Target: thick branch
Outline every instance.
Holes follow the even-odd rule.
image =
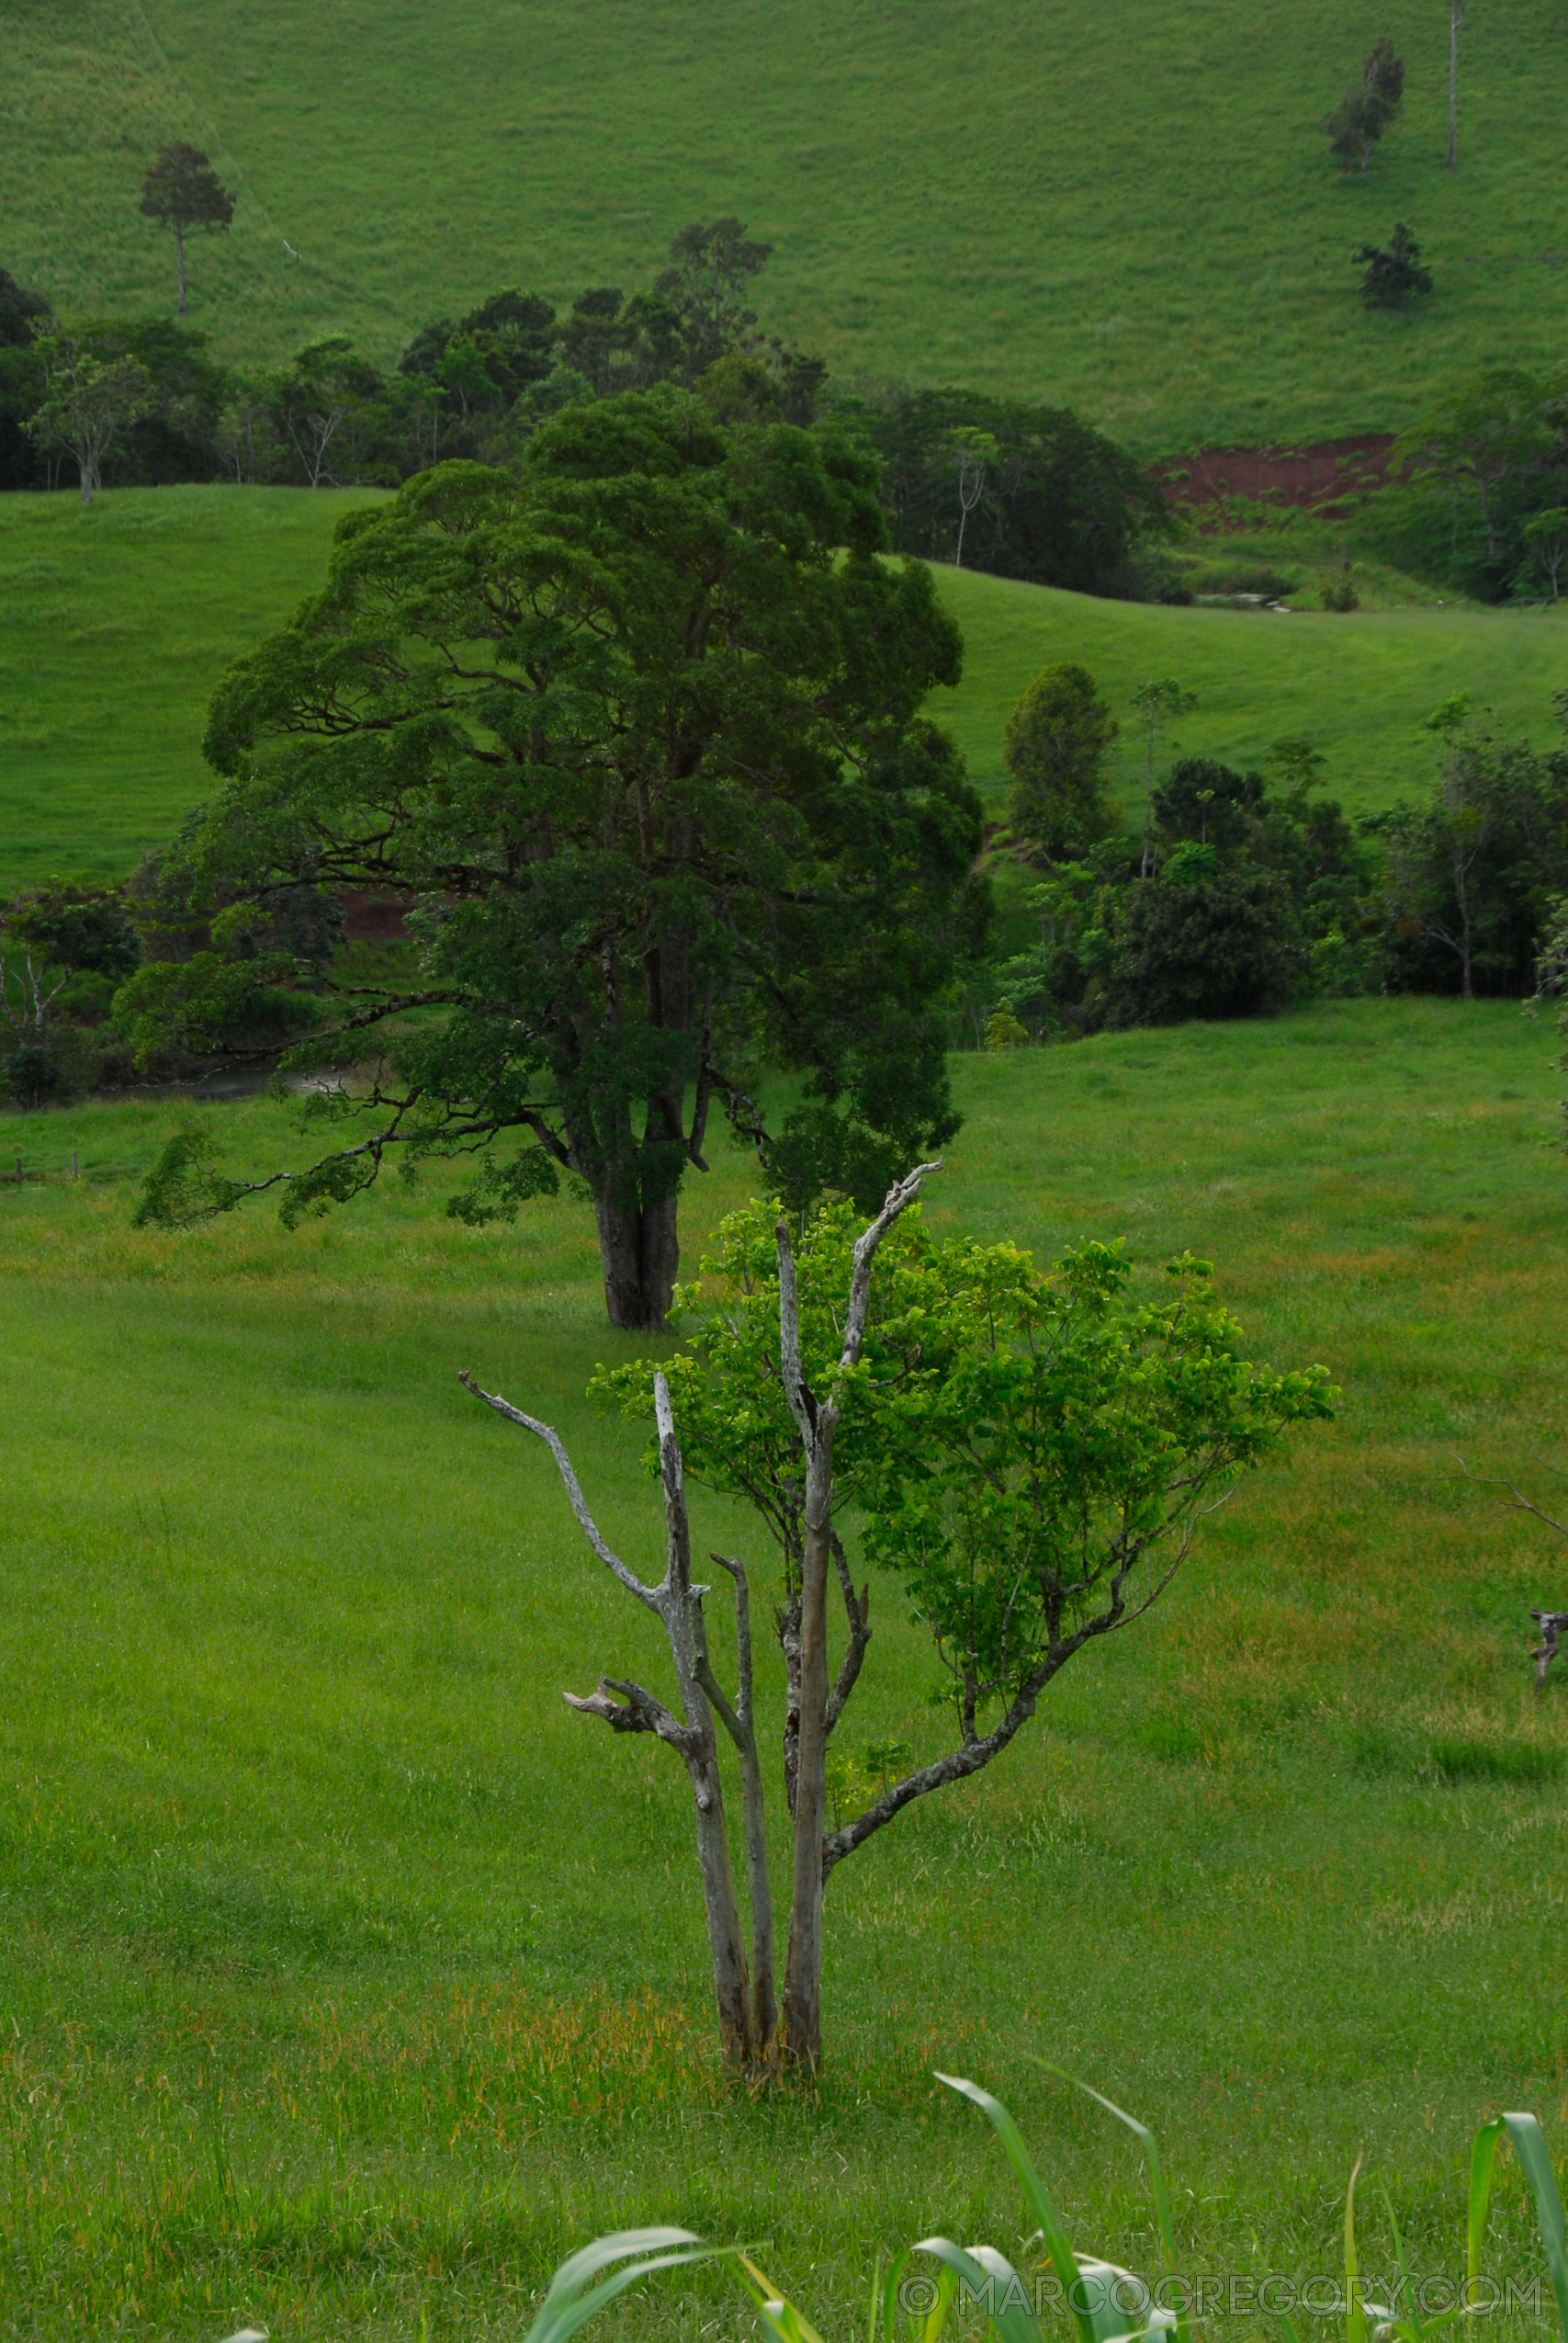
[[[860,1354],[869,1304],[871,1273],[875,1254],[889,1229],[917,1196],[923,1177],[942,1168],[941,1159],[917,1166],[889,1191],[877,1218],[863,1233],[854,1246],[851,1292],[840,1364],[845,1367],[854,1364]]]
[[[1568,1613],[1554,1613],[1532,1609],[1530,1614],[1540,1628],[1540,1642],[1531,1654],[1536,1662],[1535,1684],[1538,1694],[1544,1692],[1549,1667],[1558,1651],[1560,1636],[1568,1626]]]
[[[847,1615],[849,1640],[839,1673],[828,1701],[826,1728],[829,1736],[836,1726],[858,1680],[870,1639],[869,1613],[869,1584],[857,1594],[840,1540],[835,1533],[830,1534],[830,1545]]]
[[[629,1701],[624,1705],[611,1699],[611,1681],[604,1678],[593,1694],[584,1697],[563,1693],[562,1697],[568,1706],[578,1712],[601,1717],[616,1732],[649,1732],[657,1730],[656,1725],[641,1706]],[[651,1706],[659,1706],[646,1692],[642,1698]]]
[[[656,1591],[644,1584],[608,1546],[592,1519],[564,1444],[553,1429],[512,1406],[502,1398],[481,1389],[468,1371],[459,1371],[458,1381],[473,1395],[503,1417],[533,1433],[546,1443],[554,1457],[576,1520],[594,1552],[617,1581],[647,1607],[658,1613],[661,1610]]]
[[[779,1269],[781,1371],[786,1398],[809,1458],[815,1443],[818,1406],[804,1379],[801,1357],[797,1281],[787,1222],[781,1217],[775,1227]]]

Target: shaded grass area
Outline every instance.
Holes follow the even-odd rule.
[[[877,0],[737,0],[695,20],[671,0],[457,0],[434,12],[420,0],[8,0],[6,133],[0,157],[7,265],[69,309],[174,307],[170,241],[135,209],[142,170],[160,141],[186,138],[212,152],[240,198],[231,235],[202,240],[192,257],[192,318],[229,354],[272,363],[319,332],[349,329],[388,360],[419,323],[515,282],[568,300],[587,285],[649,282],[682,223],[734,210],[778,248],[767,287],[766,319],[846,373],[947,382],[1077,404],[1150,455],[1190,445],[1396,428],[1480,362],[1557,363],[1568,301],[1560,109],[1564,55],[1559,0],[1474,15],[1462,40],[1461,168],[1446,173],[1447,23],[1418,0],[1391,0],[1373,27],[1353,0],[1258,17],[1240,0],[1057,1],[1047,14],[1013,0],[959,14],[920,0],[892,13]],[[1406,59],[1405,113],[1365,176],[1338,172],[1317,125],[1382,29]],[[1406,318],[1365,311],[1349,253],[1410,221],[1437,277],[1435,297]]]
[[[1567,1693],[1529,1698],[1529,1604],[1568,1604],[1568,1562],[1537,1524],[1493,1510],[1460,1477],[1561,1456],[1565,1375],[1556,1303],[1567,1253],[1550,1036],[1506,1004],[1347,1002],[1260,1024],[1131,1035],[955,1066],[967,1121],[929,1205],[934,1224],[1055,1251],[1084,1236],[1125,1239],[1145,1278],[1184,1245],[1209,1256],[1259,1356],[1331,1366],[1344,1410],[1222,1513],[1158,1615],[1067,1671],[1038,1726],[987,1778],[915,1810],[834,1877],[829,1913],[829,2076],[819,2098],[728,2099],[715,2077],[685,1802],[668,1754],[588,1729],[558,1695],[659,1661],[642,1620],[589,1565],[543,1455],[459,1392],[463,1366],[561,1426],[611,1539],[656,1569],[659,1525],[635,1431],[587,1407],[589,1369],[632,1348],[602,1328],[588,1216],[568,1201],[532,1205],[513,1231],[470,1231],[441,1216],[441,1186],[389,1189],[290,1238],[254,1214],[179,1239],[130,1229],[132,1181],[180,1109],[157,1100],[0,1120],[0,1157],[87,1177],[0,1187],[0,2002],[12,2024],[0,2071],[13,2157],[0,2186],[0,2278],[8,2332],[209,2336],[243,2318],[300,2337],[518,2334],[543,2270],[588,2232],[649,2218],[767,2243],[766,2264],[831,2334],[857,2317],[873,2253],[935,2227],[1025,2252],[1020,2209],[981,2126],[930,2084],[932,2065],[977,2074],[1013,2102],[1077,2232],[1135,2268],[1151,2260],[1150,2217],[1130,2148],[1025,2058],[1056,2056],[1156,2122],[1173,2172],[1182,2252],[1201,2272],[1332,2269],[1337,2197],[1359,2148],[1386,2179],[1418,2268],[1453,2264],[1468,2133],[1483,2111],[1533,2106],[1561,2156],[1568,2109],[1561,1968]],[[886,1582],[855,1738],[937,1746],[932,1666]],[[716,2279],[629,2304],[628,2328],[694,2336],[717,2317]],[[236,1164],[275,1158],[288,1111],[267,1101],[212,1108]],[[747,1158],[727,1152],[685,1204],[686,1246],[754,1185]],[[1511,2269],[1529,2228],[1510,2174],[1490,2252]],[[761,1542],[731,1508],[700,1500],[698,1540]]]
[[[322,583],[333,525],[367,492],[187,487],[106,492],[84,514],[73,493],[0,497],[0,889],[55,871],[121,875],[214,785],[199,753],[208,701],[222,670]],[[1340,617],[1129,606],[943,569],[941,586],[965,631],[965,677],[956,692],[933,695],[932,712],[953,728],[983,791],[1002,789],[1001,737],[1013,702],[1043,664],[1070,657],[1087,662],[1124,716],[1130,691],[1147,677],[1173,673],[1200,693],[1200,711],[1179,729],[1181,747],[1249,762],[1287,732],[1306,732],[1328,753],[1328,786],[1356,812],[1429,787],[1433,743],[1420,723],[1454,689],[1469,689],[1505,730],[1551,738],[1550,695],[1568,682],[1568,616],[1562,612],[1391,607]],[[1119,786],[1130,816],[1141,806],[1144,775],[1132,731],[1121,743]]]

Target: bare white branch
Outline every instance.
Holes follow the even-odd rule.
[[[871,1272],[875,1254],[891,1227],[916,1198],[923,1177],[942,1168],[942,1159],[917,1166],[889,1191],[878,1217],[863,1231],[854,1246],[851,1292],[840,1364],[845,1368],[857,1363],[862,1346],[869,1304]]]
[[[554,1429],[513,1407],[500,1397],[484,1391],[466,1370],[457,1378],[466,1388],[498,1413],[534,1434],[547,1444],[554,1458],[576,1519],[591,1546],[611,1574],[645,1606],[658,1613],[661,1609],[656,1590],[645,1585],[607,1545],[590,1512],[565,1446]]]

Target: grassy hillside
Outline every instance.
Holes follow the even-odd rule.
[[[1455,1461],[1531,1475],[1562,1449],[1562,1171],[1540,1146],[1557,1085],[1549,1036],[1505,1004],[1348,1002],[1262,1024],[1137,1034],[957,1066],[967,1124],[930,1200],[934,1222],[1054,1250],[1078,1237],[1126,1237],[1144,1276],[1184,1245],[1208,1254],[1259,1356],[1332,1367],[1344,1408],[1222,1513],[1159,1613],[1075,1665],[993,1775],[914,1810],[831,1883],[827,1987],[831,2067],[822,2100],[748,2105],[716,2088],[684,1794],[669,1754],[584,1725],[558,1698],[610,1669],[658,1665],[643,1623],[585,1556],[545,1456],[457,1388],[465,1365],[564,1428],[606,1533],[652,1568],[660,1534],[636,1434],[584,1403],[591,1364],[627,1347],[603,1331],[588,1214],[568,1202],[530,1205],[516,1230],[466,1230],[400,1183],[290,1238],[262,1212],[181,1239],[130,1229],[130,1182],[179,1110],[149,1103],[0,1121],[4,1152],[83,1180],[0,1188],[0,1891],[1,2325],[8,2334],[209,2337],[249,2321],[292,2338],[515,2337],[542,2269],[595,2228],[657,2217],[751,2241],[830,2336],[853,2332],[874,2251],[936,2228],[1027,2252],[1020,2208],[977,2120],[934,2090],[931,2066],[979,2074],[1011,2099],[1077,2232],[1138,2269],[1153,2251],[1142,2178],[1115,2128],[1026,2065],[1028,2050],[1062,2060],[1156,2122],[1171,2172],[1185,2269],[1244,2275],[1333,2269],[1336,2200],[1359,2149],[1391,2190],[1416,2272],[1454,2269],[1464,2145],[1483,2110],[1534,2106],[1564,2152],[1561,1919],[1568,1689],[1531,1703],[1529,1605],[1568,1602],[1562,1542],[1466,1492]],[[885,1589],[855,1738],[932,1743],[931,1663]],[[695,2337],[733,2316],[670,2289],[630,2307],[623,2333]],[[725,1150],[684,1205],[687,1242],[751,1186],[750,1162]],[[237,1163],[275,1155],[283,1109],[213,1108]],[[1488,2267],[1520,2270],[1519,2186],[1508,2171]],[[694,1531],[763,1560],[750,1524],[702,1500]],[[1393,2267],[1384,2214],[1363,2190],[1363,2267]]]
[[[73,494],[0,496],[0,888],[51,871],[121,875],[212,782],[198,753],[208,699],[225,664],[288,615],[321,581],[332,528],[339,513],[363,499],[355,493],[189,487],[104,494],[85,513]]]
[[[84,515],[73,495],[0,497],[0,889],[51,870],[121,873],[211,785],[198,752],[207,700],[223,667],[321,582],[333,523],[354,494],[213,487],[106,493]],[[1016,696],[1043,664],[1068,657],[1085,660],[1120,706],[1144,678],[1173,673],[1200,693],[1202,707],[1180,730],[1182,746],[1244,759],[1261,756],[1284,733],[1306,731],[1328,752],[1331,784],[1355,811],[1427,787],[1432,758],[1420,720],[1452,690],[1468,687],[1506,730],[1550,737],[1549,694],[1568,682],[1568,612],[1404,609],[1289,616],[1111,603],[946,571],[942,586],[962,619],[967,643],[965,681],[933,705],[956,731],[983,789],[1001,787],[1001,731]],[[1123,796],[1131,814],[1143,798],[1135,742],[1123,741]]]
[[[699,15],[671,0],[6,0],[6,136],[0,142],[1,259],[69,308],[173,303],[168,240],[136,213],[141,172],[159,141],[183,136],[212,150],[242,196],[233,232],[196,251],[193,317],[232,354],[272,358],[322,328],[347,328],[389,357],[415,323],[512,281],[569,298],[588,283],[646,281],[682,222],[734,209],[775,244],[767,316],[847,372],[966,383],[1077,403],[1142,449],[1399,425],[1455,373],[1490,359],[1561,360],[1568,310],[1562,119],[1568,54],[1561,0],[1475,10],[1462,35],[1461,169],[1445,173],[1447,14],[1423,0],[1249,4],[1249,0],[1054,0],[955,11],[932,0],[729,0]],[[1316,126],[1379,32],[1390,33],[1408,63],[1405,114],[1366,177],[1340,175]],[[1429,251],[1439,290],[1419,318],[1369,317],[1355,300],[1350,248],[1407,220]]]

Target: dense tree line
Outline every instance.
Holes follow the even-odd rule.
[[[1459,696],[1431,719],[1438,767],[1429,798],[1352,823],[1321,790],[1323,755],[1301,738],[1276,743],[1269,775],[1203,757],[1179,757],[1153,787],[1144,841],[1127,836],[1107,786],[1107,761],[1118,721],[1084,668],[1047,669],[1021,701],[1007,735],[1010,822],[992,841],[993,868],[1016,872],[1010,937],[971,976],[959,1015],[965,1039],[1002,1046],[1114,1026],[1265,1013],[1307,993],[1427,992],[1526,998],[1537,986],[1539,956],[1568,885],[1568,747],[1544,753],[1494,736]],[[1555,703],[1568,729],[1568,693]]]
[[[249,374],[217,363],[205,335],[171,319],[55,318],[46,299],[0,271],[0,487],[143,485],[186,481],[391,488],[446,459],[513,467],[542,425],[563,410],[664,385],[693,390],[716,422],[828,423],[879,458],[893,549],[1094,593],[1140,595],[1168,583],[1149,552],[1174,525],[1164,499],[1128,454],[1070,412],[962,392],[852,394],[829,381],[825,364],[761,330],[751,293],[771,250],[731,218],[682,230],[651,288],[590,287],[563,311],[537,291],[505,288],[465,312],[427,321],[388,370],[340,334],[318,339],[281,366]],[[149,178],[146,203],[182,237],[194,228],[224,226],[224,195],[200,155],[182,149]]]
[[[1409,484],[1392,492],[1393,512],[1401,515],[1426,563],[1486,601],[1502,601],[1511,596],[1558,599],[1568,572],[1568,368],[1544,374],[1507,366],[1488,369],[1446,398],[1396,443],[1392,458]]]

